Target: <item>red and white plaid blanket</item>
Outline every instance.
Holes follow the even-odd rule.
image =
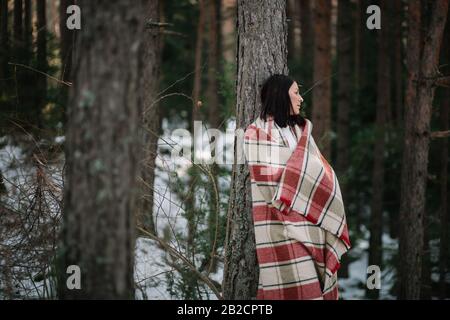
[[[280,128],[270,116],[265,122],[260,117],[246,129],[244,137],[244,151],[250,170],[252,189],[252,209],[254,221],[257,255],[260,271],[257,299],[338,299],[337,274],[341,256],[350,249],[350,244],[344,207],[339,184],[333,169],[321,154],[311,134],[313,124],[307,119],[303,131],[296,125],[295,130],[299,140],[295,150],[291,152]]]

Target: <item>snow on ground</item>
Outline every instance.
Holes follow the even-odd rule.
[[[339,281],[340,297],[345,300],[353,300],[366,299],[365,295],[367,278],[370,274],[367,273],[368,263],[369,231],[362,225],[363,233],[363,239],[359,240],[348,253],[352,258],[356,258],[356,260],[349,264],[349,278],[340,278]],[[389,235],[384,233],[382,236],[383,250],[383,259],[385,267],[381,269],[381,282],[380,295],[379,299],[386,300],[394,299],[396,298],[389,293],[394,283],[395,269],[387,263],[398,250],[398,240],[390,238]]]

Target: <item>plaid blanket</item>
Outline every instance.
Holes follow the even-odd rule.
[[[252,211],[254,220],[257,256],[260,272],[257,299],[338,299],[337,275],[341,256],[350,249],[350,244],[343,202],[338,181],[332,167],[321,154],[311,134],[313,125],[307,118],[303,130],[296,125],[295,131],[299,140],[296,149],[292,152],[280,128],[270,116],[265,122],[260,117],[247,127],[244,136],[244,153],[248,164],[251,177]]]

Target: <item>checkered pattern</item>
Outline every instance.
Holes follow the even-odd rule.
[[[340,266],[341,256],[350,249],[350,244],[343,202],[338,181],[332,168],[320,152],[311,134],[313,124],[307,119],[302,131],[297,125],[294,129],[299,140],[295,150],[291,152],[279,125],[270,117],[265,121],[259,118],[246,129],[244,137],[244,151],[251,175],[252,207],[255,229],[256,247],[260,273],[257,299],[338,299],[337,272]]]

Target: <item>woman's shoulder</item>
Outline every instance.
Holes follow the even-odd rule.
[[[265,137],[269,135],[266,131],[268,124],[268,120],[264,120],[259,116],[256,118],[245,128],[244,133],[244,137],[247,139],[255,140],[264,139],[268,139]]]

